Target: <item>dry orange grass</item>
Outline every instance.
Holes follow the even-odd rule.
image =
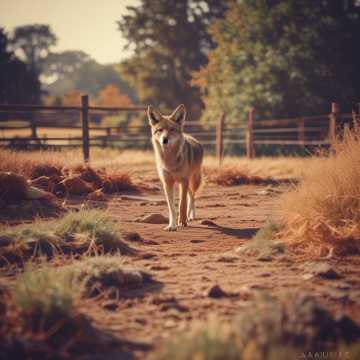
[[[339,255],[358,253],[360,249],[360,128],[356,126],[354,132],[345,132],[343,141],[336,144],[334,154],[327,158],[318,159],[305,175],[303,181],[299,186],[282,197],[279,204],[283,215],[284,228],[280,235],[297,253],[309,256],[321,256],[333,253]]]
[[[276,181],[272,179],[267,177],[262,177],[255,175],[251,175],[247,169],[243,169],[236,167],[227,167],[218,169],[210,168],[205,168],[204,172],[208,181],[215,184],[223,186],[231,186],[247,184],[270,184]]]
[[[69,185],[69,193],[85,193],[102,188],[104,192],[109,193],[137,190],[138,186],[133,183],[132,178],[129,174],[127,166],[121,166],[112,164],[119,152],[109,151],[108,155],[102,154],[97,156],[95,160],[91,162],[92,167],[84,165],[82,160],[81,151],[77,150],[56,152],[52,151],[22,152],[15,152],[7,150],[0,150],[0,172],[11,172],[22,175],[29,179],[34,179],[34,185],[42,187],[39,180],[47,180],[53,183],[53,189],[58,188],[54,185],[64,184],[65,188]],[[82,185],[81,189],[87,184],[91,185],[88,191],[71,191],[72,185]]]

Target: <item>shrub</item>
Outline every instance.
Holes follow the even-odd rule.
[[[335,144],[334,153],[327,159],[318,159],[316,164],[305,175],[302,183],[281,198],[280,207],[284,224],[284,229],[281,236],[295,252],[309,256],[316,256],[325,255],[330,252],[340,255],[358,253],[360,249],[360,148],[360,130],[357,125],[353,132],[345,132],[343,141]]]

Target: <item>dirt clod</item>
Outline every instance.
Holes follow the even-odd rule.
[[[322,263],[313,262],[309,262],[305,264],[304,265],[304,269],[306,273],[305,275],[309,274],[310,276],[314,277],[318,277],[331,280],[332,279],[338,279],[342,277],[330,264],[322,262]]]
[[[167,224],[168,222],[168,218],[167,218],[161,214],[155,213],[152,214],[143,216],[142,218],[139,218],[135,221],[138,222],[153,224]]]
[[[207,295],[208,297],[213,298],[217,298],[215,299],[226,297],[229,295],[218,285],[214,285],[208,290]]]

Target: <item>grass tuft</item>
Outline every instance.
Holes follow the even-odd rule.
[[[84,295],[87,297],[92,297],[102,293],[106,292],[108,296],[117,298],[126,296],[128,291],[132,289],[139,289],[151,280],[150,274],[124,266],[121,258],[112,256],[97,256],[95,257],[86,259],[68,266],[74,277],[84,284]]]
[[[32,257],[35,258],[43,256],[50,258],[59,253],[66,253],[75,254],[88,253],[92,254],[101,253],[119,252],[125,255],[133,254],[135,251],[126,244],[123,240],[123,234],[118,224],[110,215],[103,211],[93,209],[91,210],[84,210],[77,212],[71,212],[58,220],[54,221],[44,221],[38,220],[31,224],[15,226],[9,229],[5,227],[3,232],[0,236],[0,256],[2,260],[10,263],[19,262],[23,262]]]
[[[244,168],[240,169],[237,167],[224,167],[222,168],[205,168],[204,172],[208,180],[212,183],[223,186],[231,186],[253,184],[275,184],[278,182],[271,178],[267,177],[263,177],[255,175],[251,175],[248,169]]]
[[[285,301],[280,301],[270,297],[258,296],[252,304],[242,309],[234,320],[228,323],[221,322],[214,318],[206,324],[188,334],[179,336],[169,341],[153,355],[153,359],[162,360],[168,359],[179,360],[204,359],[211,360],[219,360],[223,359],[236,360],[240,359],[249,360],[257,359],[261,360],[290,359],[300,358],[301,354],[319,351],[335,351],[340,348],[350,350],[349,345],[357,342],[360,336],[360,328],[347,317],[335,318],[312,298],[307,296],[287,296]]]
[[[243,254],[253,256],[258,256],[259,259],[266,259],[266,257],[272,257],[270,256],[281,254],[285,252],[285,248],[284,243],[275,239],[277,234],[280,230],[280,226],[276,223],[269,219],[268,219],[264,226],[259,230],[257,232],[253,238],[235,250],[239,254]]]
[[[39,332],[48,331],[61,321],[72,318],[75,311],[75,304],[80,295],[80,289],[79,282],[72,277],[70,272],[61,271],[45,266],[35,270],[32,266],[27,266],[24,272],[17,280],[13,293],[14,302],[17,307],[25,329],[35,332]]]

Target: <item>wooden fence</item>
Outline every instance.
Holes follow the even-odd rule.
[[[109,127],[89,125],[89,119],[92,113],[103,114],[126,112],[141,112],[145,115],[146,106],[124,107],[102,107],[89,105],[89,99],[87,95],[83,95],[81,99],[81,106],[51,106],[29,105],[0,105],[0,122],[2,113],[28,113],[34,115],[29,118],[29,126],[0,126],[0,132],[4,133],[10,130],[31,129],[31,135],[24,137],[12,137],[6,136],[0,137],[0,146],[20,148],[69,147],[77,147],[82,146],[85,161],[89,161],[90,155],[90,148],[94,146],[106,147],[121,144],[125,146],[132,144],[149,144],[150,130],[146,120],[143,125],[131,126],[117,126]],[[337,135],[338,131],[344,127],[349,126],[357,115],[341,113],[338,104],[332,102],[331,113],[323,115],[285,119],[263,120],[256,120],[256,109],[252,108],[249,111],[247,124],[241,124],[227,123],[225,113],[221,114],[215,126],[205,127],[198,122],[186,122],[186,132],[190,133],[200,140],[205,146],[214,146],[220,166],[226,147],[233,145],[238,145],[244,147],[248,158],[254,158],[256,154],[256,148],[262,146],[319,146],[324,145],[331,146]],[[78,113],[81,125],[63,126],[41,125],[42,128],[47,128],[67,130],[79,130],[79,136],[55,136],[51,137],[38,135],[38,125],[35,115],[40,112],[45,114],[57,112],[63,113],[72,112]],[[90,136],[92,132],[97,132],[97,134]]]

